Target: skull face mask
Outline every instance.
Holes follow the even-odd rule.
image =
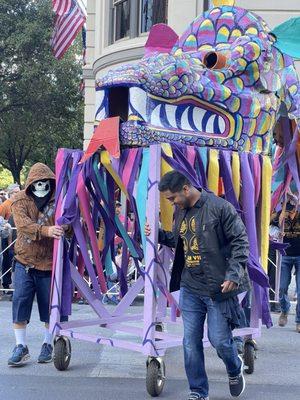
[[[50,180],[42,180],[44,181],[39,181],[32,183],[31,188],[33,195],[39,198],[41,198],[45,197],[49,193],[51,189]]]

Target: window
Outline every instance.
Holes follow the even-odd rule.
[[[167,12],[168,0],[141,0],[141,32],[145,32],[149,31],[152,26],[158,23],[167,23]]]
[[[130,35],[130,0],[115,0],[114,3],[114,8],[115,34],[114,41],[121,39]]]
[[[213,6],[212,0],[203,0],[203,11],[206,11],[214,7]]]
[[[168,0],[111,0],[112,7],[111,10],[111,23],[112,29],[110,37],[111,37],[110,41],[111,43],[127,37],[133,38],[139,36],[140,33],[148,32],[153,25],[162,22],[167,23],[167,16]]]

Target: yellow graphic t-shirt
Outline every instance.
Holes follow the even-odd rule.
[[[199,294],[205,295],[209,295],[207,288],[206,280],[201,262],[201,257],[199,248],[198,241],[196,234],[196,220],[195,220],[198,208],[194,207],[187,211],[185,216],[181,224],[179,233],[183,243],[185,258],[185,267],[183,270],[181,278],[181,286],[186,287]]]
[[[198,246],[198,242],[196,236],[195,217],[193,214],[189,220],[187,214],[182,222],[180,230],[180,235],[183,241],[185,257],[186,262],[185,266],[189,268],[198,266],[201,259]]]

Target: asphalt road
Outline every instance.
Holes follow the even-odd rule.
[[[7,301],[0,301],[0,400],[50,400],[54,399],[71,400],[114,400],[149,399],[145,386],[145,357],[139,353],[111,348],[105,346],[79,341],[72,341],[72,357],[69,369],[63,372],[57,371],[52,363],[44,365],[37,364],[36,360],[38,356],[43,337],[42,326],[38,321],[37,309],[35,304],[32,320],[28,329],[28,343],[31,356],[30,362],[26,366],[19,368],[8,368],[7,362],[14,344],[14,339],[10,321],[11,315],[11,303]],[[300,400],[300,334],[295,333],[294,315],[290,316],[288,326],[280,329],[276,324],[278,315],[273,315],[275,326],[269,330],[262,328],[262,337],[258,340],[259,346],[258,357],[255,364],[255,371],[253,375],[246,375],[247,388],[241,398],[245,400]],[[167,379],[161,399],[169,399],[182,400],[186,399],[188,390],[183,367],[182,348],[177,348],[169,350],[166,356]],[[224,366],[210,347],[206,352],[206,367],[210,383],[210,400],[225,400],[230,398]],[[75,304],[73,312],[73,318],[95,317],[89,306]],[[141,310],[141,305],[131,307],[130,311],[134,313]],[[94,333],[96,328],[89,328],[89,332]]]

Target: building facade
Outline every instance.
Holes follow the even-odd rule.
[[[84,68],[85,90],[85,109],[84,142],[85,148],[92,135],[94,128],[95,106],[95,80],[111,69],[123,63],[134,63],[144,55],[144,46],[148,36],[148,32],[152,25],[160,22],[164,22],[171,26],[179,36],[190,23],[210,5],[210,0],[87,0],[87,50],[86,59],[87,63]],[[236,0],[236,5],[255,12],[265,19],[268,24],[272,28],[292,17],[300,16],[300,0],[290,0],[286,2],[279,0]],[[300,74],[300,63],[297,68]]]

